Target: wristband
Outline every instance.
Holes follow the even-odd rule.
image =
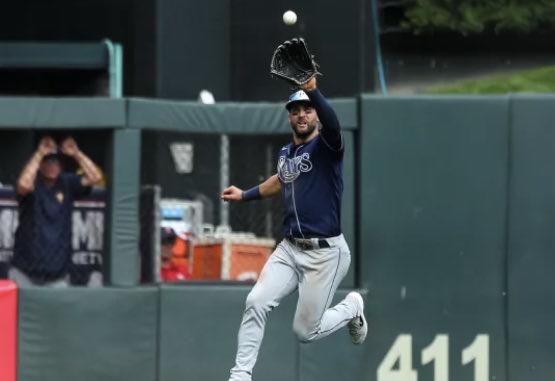
[[[261,198],[260,190],[258,185],[256,186],[251,188],[245,191],[243,191],[242,196],[242,200],[245,201],[257,200]]]

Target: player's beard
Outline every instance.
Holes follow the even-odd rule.
[[[291,127],[296,137],[300,139],[304,139],[311,135],[317,127],[318,126],[318,122],[316,121],[312,123],[307,122],[307,126],[306,130],[302,131],[299,131],[298,126],[297,124],[292,124]]]

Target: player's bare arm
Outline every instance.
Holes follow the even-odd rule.
[[[262,198],[267,198],[275,196],[281,193],[281,185],[279,180],[277,174],[275,174],[259,185],[260,191]]]
[[[68,137],[63,141],[61,145],[61,149],[64,154],[74,158],[83,170],[84,174],[81,180],[81,184],[84,186],[90,186],[94,185],[98,183],[102,180],[102,175],[100,170],[92,160],[85,154],[80,150],[76,142],[72,137]]]
[[[272,197],[279,194],[281,190],[281,185],[277,176],[278,175],[273,175],[258,186],[245,191],[233,185],[224,189],[221,195],[221,199],[228,201],[248,201],[252,199],[261,198],[267,198]],[[247,192],[256,193],[256,188],[258,188],[259,197],[253,196],[255,198],[250,198]]]
[[[37,149],[23,169],[18,179],[16,187],[16,193],[21,196],[25,196],[33,192],[34,188],[34,184],[42,159],[50,153],[56,151],[57,146],[54,140],[49,136],[44,136],[41,140]]]

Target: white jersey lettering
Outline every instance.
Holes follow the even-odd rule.
[[[312,163],[310,159],[310,153],[303,153],[302,155],[293,157],[294,158],[288,158],[284,156],[280,156],[278,161],[277,170],[278,176],[282,182],[286,183],[290,183],[297,179],[301,172],[310,172],[312,169]]]

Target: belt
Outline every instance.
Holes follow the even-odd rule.
[[[287,237],[287,240],[297,247],[303,250],[314,250],[323,248],[327,248],[331,247],[330,243],[326,239],[318,238],[310,238],[302,239],[304,238]]]

